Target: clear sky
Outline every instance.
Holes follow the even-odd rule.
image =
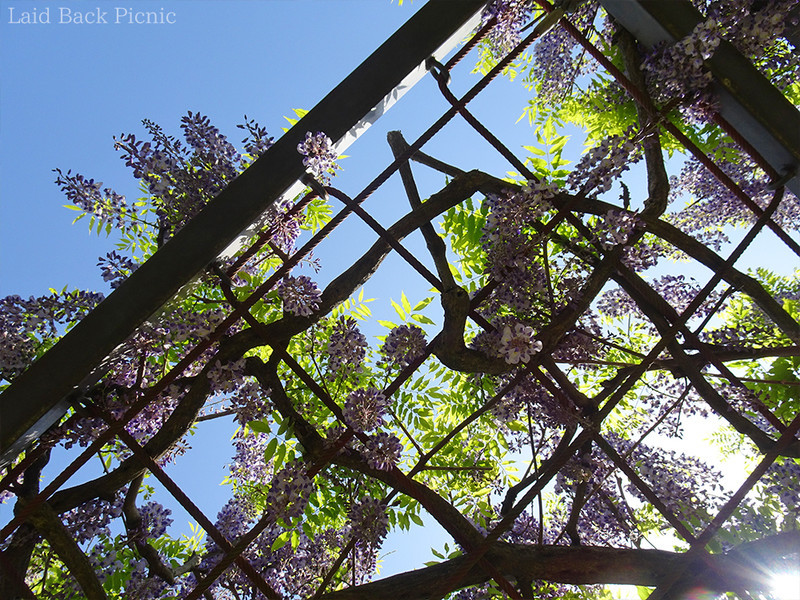
[[[113,240],[87,233],[87,221],[70,225],[76,213],[62,208],[67,202],[54,183],[53,168],[72,169],[115,189],[132,201],[139,197],[137,184],[113,148],[113,136],[130,133],[143,136],[142,118],[152,119],[171,134],[180,135],[179,120],[189,110],[205,113],[236,145],[245,135],[235,127],[246,115],[259,121],[277,138],[292,108],[311,108],[425,3],[421,0],[398,5],[396,0],[182,0],[162,1],[0,0],[0,294],[43,295],[51,288],[105,289],[96,264],[99,257],[113,248]],[[385,131],[400,128],[410,142],[447,108],[430,77],[425,79],[349,150],[336,184],[353,196],[391,160]],[[213,520],[228,493],[217,486],[233,451],[209,452],[233,432],[228,421],[203,423],[202,434],[189,441],[194,448],[169,472]],[[481,95],[471,108],[515,149],[534,142],[527,123],[515,124],[525,103],[522,88],[499,79],[491,92]],[[480,167],[501,175],[509,168],[478,136],[457,121],[424,150],[465,169]],[[404,289],[414,303],[428,286],[397,284],[398,271],[389,268],[390,289],[378,281],[367,290],[379,318],[395,318],[388,302]],[[407,210],[407,201],[396,181],[366,205],[387,226]],[[430,540],[392,556],[394,571],[421,565],[419,552],[441,542],[430,527]],[[325,264],[350,263],[345,246],[328,246],[316,253]],[[465,63],[455,87],[463,92],[477,80]],[[135,24],[139,11],[157,11],[164,23]],[[432,184],[425,196],[442,187],[444,176],[421,176]],[[370,235],[363,226],[347,224],[356,236]],[[186,518],[175,515],[186,533]]]
[[[125,133],[144,134],[140,122],[145,117],[162,125],[169,134],[180,135],[179,120],[189,110],[205,113],[236,144],[245,136],[236,127],[245,114],[266,126],[272,135],[278,137],[292,108],[311,108],[425,3],[406,0],[401,8],[388,0],[133,0],[0,0],[0,294],[43,295],[50,288],[104,289],[96,260],[113,248],[113,241],[87,233],[86,221],[71,226],[75,213],[61,207],[67,202],[54,183],[53,168],[71,169],[104,183],[133,200],[138,197],[137,184],[113,148],[113,137]],[[391,160],[385,131],[400,128],[410,142],[447,108],[431,78],[424,79],[352,147],[334,184],[354,195]],[[194,448],[169,472],[212,519],[227,496],[218,486],[233,450],[219,451],[219,440],[226,441],[232,432],[228,421],[203,423],[203,433],[189,441]],[[521,85],[500,78],[470,106],[472,111],[513,150],[522,155],[521,146],[535,143],[527,122],[516,123],[527,98]],[[479,168],[501,176],[509,167],[475,133],[456,120],[424,150],[464,169]],[[397,261],[367,288],[366,296],[376,298],[372,308],[378,318],[394,319],[388,298],[398,299],[402,288],[414,304],[428,290],[416,280],[403,279],[408,272]],[[365,205],[387,226],[407,210],[407,202],[395,178]],[[441,544],[441,536],[432,534],[421,545],[402,544],[389,571],[419,566],[428,547]],[[343,266],[355,257],[353,248],[327,244],[317,254],[325,265]],[[462,93],[476,81],[469,58],[454,78],[453,86]],[[442,175],[421,175],[423,195],[428,195],[444,184]],[[164,14],[164,24],[135,24],[137,10]],[[343,227],[357,239],[373,234],[350,222]],[[94,20],[99,10],[107,22],[76,24],[77,15]],[[643,199],[641,180],[631,191]],[[187,517],[176,517],[184,532]]]

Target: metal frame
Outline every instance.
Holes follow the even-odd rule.
[[[335,88],[249,168],[236,179],[172,239],[51,349],[13,382],[0,398],[0,466],[7,464],[22,450],[65,414],[72,400],[105,373],[108,358],[121,343],[221,254],[229,254],[247,235],[242,235],[267,209],[303,176],[304,168],[296,148],[308,131],[322,131],[337,142],[336,147],[341,152],[378,118],[426,72],[425,62],[430,56],[441,58],[455,47],[478,21],[485,0],[431,0]]]

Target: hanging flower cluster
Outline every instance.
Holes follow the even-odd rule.
[[[345,422],[356,431],[363,432],[372,431],[383,424],[383,418],[388,408],[390,401],[378,390],[372,387],[364,389],[358,389],[350,393],[345,403],[343,410]]]
[[[304,141],[297,145],[297,150],[303,157],[303,164],[312,175],[326,185],[330,182],[330,174],[337,169],[341,168],[336,162],[338,155],[333,147],[333,143],[329,137],[322,132],[313,133],[307,131]]]
[[[285,311],[291,314],[299,316],[308,316],[318,309],[321,296],[321,292],[313,281],[308,276],[286,276],[277,285],[276,290],[283,303]]]
[[[344,372],[359,372],[363,361],[366,355],[367,342],[366,338],[359,330],[355,319],[348,317],[339,317],[336,322],[329,338],[326,350],[328,355],[328,366],[330,370],[330,377],[334,378]]]
[[[424,353],[427,346],[424,332],[419,326],[404,324],[395,327],[390,331],[379,351],[384,358],[381,363],[400,368],[405,368]]]

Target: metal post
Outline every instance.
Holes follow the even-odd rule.
[[[382,114],[426,72],[425,61],[432,56],[441,59],[463,39],[478,22],[485,0],[431,0],[284,135],[261,157],[216,197],[190,222],[52,348],[14,381],[0,397],[0,466],[5,465],[67,411],[72,397],[79,394],[103,375],[108,357],[140,326],[223,252],[230,252],[231,246],[252,223],[256,222],[272,203],[293,186],[305,171],[296,148],[307,132],[325,131],[340,152]]]

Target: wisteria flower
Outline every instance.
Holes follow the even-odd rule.
[[[351,523],[351,533],[354,537],[371,545],[379,545],[388,532],[388,516],[385,508],[382,502],[378,499],[365,497],[353,505],[349,512],[349,516]]]
[[[499,350],[501,355],[508,364],[513,364],[526,363],[532,356],[540,351],[542,347],[542,343],[534,338],[534,329],[517,322],[513,328],[508,325],[505,326],[500,340],[500,346]]]
[[[424,353],[427,346],[427,342],[423,330],[415,325],[401,325],[392,329],[386,338],[379,352],[386,358],[381,364],[393,364],[403,369]]]
[[[494,0],[485,7],[482,17],[482,25],[488,23],[491,18],[496,17],[496,22],[488,37],[488,41],[495,55],[500,56],[509,51],[521,41],[520,34],[520,29],[530,18],[532,10],[532,3],[528,0]]]
[[[629,212],[614,210],[609,210],[604,217],[604,228],[599,232],[600,244],[604,249],[609,250],[618,245],[626,244],[630,238],[636,227],[640,225],[640,220],[638,216]]]
[[[344,370],[355,371],[361,371],[361,364],[366,356],[367,338],[359,331],[356,320],[349,317],[340,317],[334,326],[327,347],[327,352],[329,359],[328,365],[332,376],[334,377]]]
[[[377,389],[371,387],[366,389],[359,389],[352,392],[347,398],[343,412],[345,420],[355,431],[372,431],[383,423],[382,418],[388,408],[389,402],[385,396]]]
[[[399,461],[402,450],[402,445],[399,439],[395,436],[385,432],[381,432],[370,437],[364,445],[364,454],[370,467],[380,470],[390,471],[395,464]]]
[[[297,151],[304,156],[303,160],[303,164],[311,174],[324,183],[327,184],[330,180],[329,174],[336,169],[341,169],[336,163],[338,156],[333,146],[333,142],[327,135],[322,132],[318,132],[314,134],[307,132],[304,141],[297,145]]]
[[[145,538],[157,538],[163,535],[167,532],[167,528],[173,523],[173,519],[169,517],[172,511],[159,503],[154,501],[150,501],[139,509],[141,519],[140,530]]]
[[[283,302],[285,311],[298,316],[308,316],[318,309],[321,296],[321,292],[310,278],[306,276],[292,277],[294,276],[287,276],[279,282],[276,288],[277,293]]]
[[[312,488],[312,479],[308,476],[304,463],[295,461],[289,464],[276,474],[266,498],[266,508],[274,522],[280,519],[289,519],[301,516],[307,504]]]

